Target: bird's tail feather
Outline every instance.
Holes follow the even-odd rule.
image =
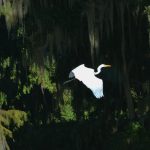
[[[100,98],[104,96],[103,93],[103,91],[97,89],[92,91],[95,97],[100,99]]]

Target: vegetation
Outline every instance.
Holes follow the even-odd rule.
[[[147,150],[150,146],[150,117],[150,76],[149,72],[150,58],[150,0],[144,0],[65,0],[42,0],[2,0],[0,3],[0,104],[0,150],[24,150],[31,149],[40,150],[44,149],[63,150],[79,150],[84,149],[97,150],[101,149],[108,150],[124,150],[128,149],[139,150]],[[98,77],[103,79],[104,83],[104,98],[97,100],[86,87],[76,80],[64,85],[64,81],[68,80],[68,75],[71,70],[82,63],[89,67],[96,68],[101,63],[111,64],[112,68],[108,70],[103,70]]]

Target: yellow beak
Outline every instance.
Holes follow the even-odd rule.
[[[111,67],[111,65],[104,65],[104,67]]]

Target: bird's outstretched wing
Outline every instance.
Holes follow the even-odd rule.
[[[83,84],[85,84],[93,93],[96,98],[100,98],[104,96],[103,93],[103,81],[100,79],[94,76],[90,76],[92,77],[87,79],[86,77],[83,81],[82,79]]]
[[[96,88],[91,89],[93,93],[96,98],[100,98],[104,96],[103,93],[103,88],[98,87]]]

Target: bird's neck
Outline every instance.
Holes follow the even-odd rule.
[[[101,72],[101,68],[103,67],[99,66],[97,69],[97,72],[93,73],[96,75],[100,73]]]

